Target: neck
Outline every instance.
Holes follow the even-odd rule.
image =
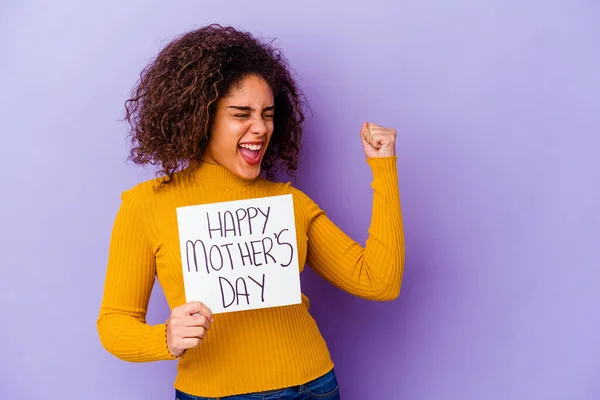
[[[192,176],[200,183],[216,186],[227,187],[251,186],[256,180],[254,179],[250,180],[239,177],[221,165],[214,163],[209,163],[202,161],[191,162],[186,169],[190,171]]]

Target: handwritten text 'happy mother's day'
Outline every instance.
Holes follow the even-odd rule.
[[[236,311],[300,303],[300,286],[293,204],[291,194],[255,199],[206,204],[179,208],[177,210],[184,280],[187,301],[197,300],[205,303],[214,313]]]

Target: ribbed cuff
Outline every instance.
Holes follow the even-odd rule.
[[[140,358],[158,360],[174,360],[178,358],[171,354],[168,349],[166,331],[166,323],[153,325],[151,329],[144,338],[145,342],[142,346],[144,352]]]
[[[391,156],[387,157],[378,157],[368,158],[367,161],[373,173],[373,181],[372,185],[374,189],[380,190],[385,189],[396,191],[398,184],[398,178],[396,160],[397,162],[397,156]]]

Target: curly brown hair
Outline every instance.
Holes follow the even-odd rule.
[[[232,27],[213,24],[179,36],[164,47],[153,61],[143,69],[129,99],[125,103],[125,120],[129,123],[132,146],[129,157],[136,164],[149,164],[161,167],[156,174],[164,176],[161,186],[172,181],[175,172],[184,168],[194,161],[199,161],[210,139],[210,133],[216,110],[217,101],[228,94],[231,88],[250,75],[260,76],[267,82],[273,92],[275,104],[274,131],[260,167],[270,179],[274,178],[280,167],[285,166],[288,174],[292,174],[297,168],[304,118],[304,98],[292,77],[286,60],[279,49],[273,47],[272,42],[266,43],[260,41],[247,32],[240,32]]]

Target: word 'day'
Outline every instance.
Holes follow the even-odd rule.
[[[301,302],[299,271],[293,202],[291,194],[261,198],[181,207],[177,208],[177,214],[186,301],[202,301],[215,313],[219,313],[296,304]]]

